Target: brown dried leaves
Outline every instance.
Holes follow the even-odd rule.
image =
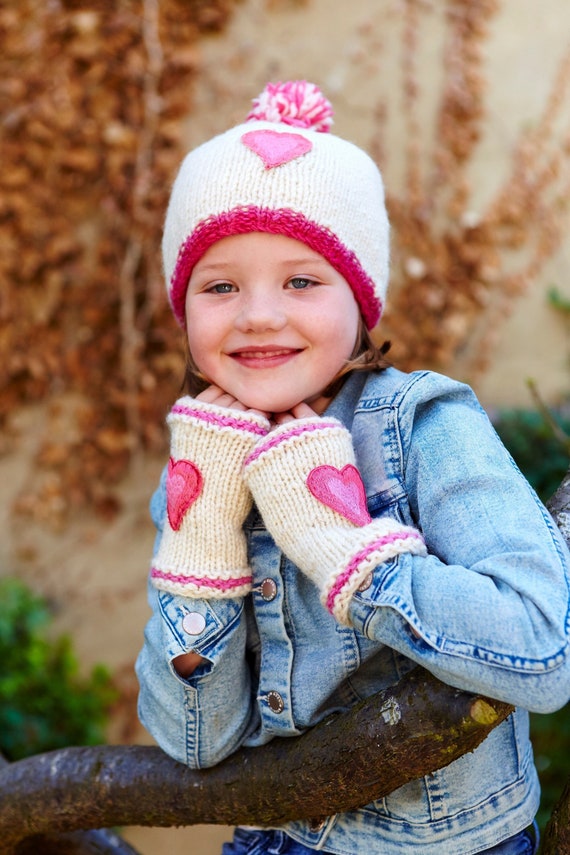
[[[157,448],[164,442],[163,421],[168,401],[178,391],[183,374],[182,346],[162,290],[159,249],[162,220],[173,175],[180,160],[180,118],[189,112],[192,79],[198,65],[197,44],[201,33],[224,25],[234,0],[132,0],[113,5],[105,2],[48,4],[35,0],[25,1],[0,11],[0,111],[1,119],[0,226],[0,426],[20,405],[73,393],[81,398],[73,430],[63,434],[52,412],[38,456],[38,483],[21,497],[17,509],[44,522],[59,526],[70,508],[92,504],[108,515],[114,508],[112,486],[125,471],[136,447]],[[126,257],[135,257],[136,264],[125,265]]]
[[[501,184],[490,207],[479,215],[470,211],[469,170],[485,116],[484,44],[490,20],[499,6],[495,0],[478,3],[448,0],[445,71],[430,175],[420,173],[417,145],[408,144],[406,182],[403,193],[387,196],[393,228],[393,273],[389,308],[380,332],[393,340],[392,354],[397,364],[406,369],[425,367],[458,372],[472,380],[488,365],[490,350],[501,324],[513,302],[538,275],[544,263],[558,248],[564,226],[568,223],[570,125],[564,117],[570,86],[570,50],[561,65],[542,116],[521,139],[512,159],[512,171]],[[404,49],[403,68],[404,108],[409,135],[413,134],[420,89],[415,80],[416,69]],[[402,39],[405,47],[419,44],[419,0],[405,0],[406,13]]]

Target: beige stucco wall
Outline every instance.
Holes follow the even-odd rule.
[[[244,118],[250,100],[269,79],[307,78],[321,85],[336,107],[335,131],[368,148],[374,133],[373,109],[380,92],[387,92],[392,113],[389,128],[385,180],[391,187],[401,181],[401,126],[398,108],[398,32],[402,4],[396,0],[352,0],[348,3],[319,0],[243,0],[226,32],[201,42],[202,67],[186,132],[190,146]],[[10,517],[11,501],[34,475],[33,456],[40,440],[41,412],[30,408],[16,416],[21,438],[13,454],[0,459],[0,564],[52,594],[59,609],[57,627],[71,632],[85,665],[104,660],[121,673],[124,685],[137,692],[131,672],[147,616],[144,579],[154,535],[147,514],[147,502],[164,461],[145,459],[120,488],[125,511],[114,523],[102,525],[100,520],[83,515],[62,532],[49,532]],[[520,129],[538,114],[570,35],[570,3],[566,0],[504,0],[487,45],[489,91],[488,124],[473,171],[474,207],[486,205],[506,175],[509,153]],[[568,390],[569,330],[546,303],[546,290],[552,282],[570,299],[570,249],[567,241],[530,292],[519,300],[509,321],[504,325],[490,371],[477,385],[486,404],[529,402],[524,380],[532,375],[546,399],[553,400]],[[228,831],[217,828],[176,830],[130,829],[126,835],[144,855],[215,855]],[[422,131],[428,139],[441,75],[442,0],[435,0],[433,20],[422,33],[420,78],[422,86]],[[116,738],[120,738],[123,721],[115,725]],[[141,729],[130,735],[143,741]]]

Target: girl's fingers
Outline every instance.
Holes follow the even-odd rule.
[[[270,419],[275,426],[285,424],[296,419],[311,418],[316,417],[317,413],[307,404],[302,402],[293,407],[290,411],[272,414],[268,412],[257,409],[249,408],[231,394],[227,392],[220,387],[215,385],[211,385],[196,396],[196,400],[217,405],[223,407],[244,412],[249,412]]]
[[[241,410],[246,410],[245,406],[238,401],[235,397],[221,389],[220,387],[213,385],[197,395],[196,399],[204,402],[213,404],[224,407]]]
[[[318,417],[318,415],[310,406],[302,402],[291,409],[293,410],[274,414],[272,421],[275,427],[276,426],[282,425],[297,419]]]
[[[283,413],[279,413],[275,414],[272,420],[273,424],[276,426],[282,425],[295,420],[294,415],[290,412]]]
[[[201,392],[196,396],[196,400],[202,401],[206,403],[215,403],[220,396],[224,394],[223,390],[213,384]]]
[[[249,408],[233,396],[217,386],[212,385],[196,396],[196,400],[201,401],[219,406],[244,412],[249,412],[269,419],[270,414],[260,410]]]
[[[292,408],[291,412],[296,419],[309,418],[317,417],[318,415],[307,403],[301,402]]]

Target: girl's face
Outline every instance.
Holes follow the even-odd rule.
[[[317,412],[322,412],[328,402],[321,394],[353,352],[359,327],[359,307],[347,282],[323,257],[299,241],[283,236],[255,232],[223,238],[207,250],[193,269],[186,296],[186,322],[190,351],[196,365],[209,382],[220,387],[249,408],[271,413],[286,412],[299,403],[306,402]]]

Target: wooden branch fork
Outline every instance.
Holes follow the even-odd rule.
[[[139,746],[72,747],[34,756],[0,767],[0,850],[3,855],[116,853],[126,855],[135,851],[106,828],[131,825],[168,827],[201,824],[242,824],[268,826],[301,819],[319,821],[332,814],[354,809],[384,796],[408,782],[443,767],[478,746],[513,710],[511,705],[449,687],[418,666],[397,684],[361,702],[346,713],[333,715],[298,738],[278,739],[255,749],[242,749],[214,768],[195,771],[171,759],[157,747]],[[550,820],[543,844],[542,855],[570,855],[570,780]],[[566,538],[570,541],[570,470],[548,506]]]

